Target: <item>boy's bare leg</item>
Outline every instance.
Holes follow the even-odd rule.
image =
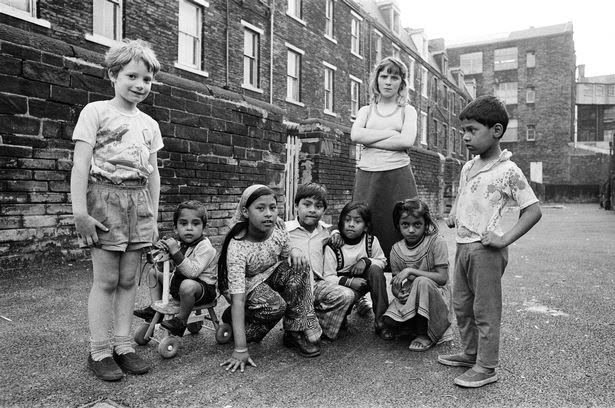
[[[114,310],[114,298],[119,279],[120,259],[120,253],[117,253],[96,248],[91,249],[93,268],[93,282],[88,301],[88,315],[90,334],[93,341],[98,342],[109,339],[109,332],[112,326],[112,318]]]
[[[127,336],[130,334],[134,305],[136,294],[136,278],[141,258],[141,251],[129,251],[121,254],[119,264],[119,279],[115,296],[115,304],[114,315],[115,319],[114,332],[115,336]]]

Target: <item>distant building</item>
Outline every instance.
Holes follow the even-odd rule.
[[[576,83],[575,79],[576,65],[572,22],[511,32],[507,35],[477,42],[448,46],[447,51],[451,66],[458,67],[463,71],[467,85],[476,84],[476,96],[487,94],[495,95],[505,102],[511,118],[508,128],[502,140],[502,147],[513,151],[513,159],[532,180],[543,185],[547,199],[567,199],[581,196],[595,199],[600,182],[600,173],[594,163],[603,159],[587,151],[581,151],[574,146],[575,126]]]
[[[577,83],[577,142],[589,146],[593,146],[607,150],[609,147],[609,142],[613,141],[615,133],[615,75],[610,75],[589,77],[585,77],[584,72],[585,67],[581,65],[579,69]]]

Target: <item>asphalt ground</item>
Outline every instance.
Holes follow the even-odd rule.
[[[503,278],[504,308],[502,327],[500,381],[478,389],[464,389],[453,385],[453,379],[465,370],[437,364],[437,355],[459,351],[458,333],[453,342],[440,345],[422,353],[408,351],[408,339],[384,342],[373,333],[373,316],[362,318],[351,314],[349,331],[336,341],[323,343],[321,357],[306,359],[283,347],[281,325],[274,328],[261,344],[250,346],[250,352],[258,367],[230,374],[218,365],[231,354],[232,344],[217,345],[212,331],[203,329],[198,335],[185,335],[179,353],[174,359],[164,359],[158,354],[154,343],[137,347],[139,353],[153,363],[153,371],[143,376],[127,376],[118,383],[107,383],[96,379],[86,367],[88,336],[86,307],[91,278],[91,265],[87,262],[59,265],[49,262],[16,272],[0,272],[0,406],[5,407],[289,407],[600,407],[615,406],[615,355],[613,341],[615,326],[614,262],[615,256],[615,212],[602,210],[596,205],[544,206],[542,222],[511,247],[509,265]],[[441,231],[449,244],[451,263],[454,255],[454,233],[441,224]],[[147,304],[147,290],[139,287],[138,305]],[[503,220],[509,226],[519,214],[510,210]],[[226,304],[223,299],[218,306],[219,316]]]

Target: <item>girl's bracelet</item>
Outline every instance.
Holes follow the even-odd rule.
[[[247,346],[246,348],[240,348],[242,349],[235,348],[234,351],[238,353],[244,353],[248,351],[248,350]]]

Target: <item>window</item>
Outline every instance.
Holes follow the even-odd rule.
[[[605,93],[605,86],[603,85],[597,85],[595,86],[596,96],[599,97],[603,97]]]
[[[297,19],[301,20],[302,18],[302,0],[288,0],[287,14]]]
[[[534,51],[530,51],[526,53],[526,64],[527,68],[534,68],[536,65],[535,53]]]
[[[529,141],[535,141],[536,133],[535,125],[527,125],[526,132],[526,140]]]
[[[433,145],[438,146],[438,121],[435,119],[433,119]]]
[[[447,151],[449,143],[448,142],[449,135],[448,130],[448,125],[444,123],[443,123],[442,127],[443,137],[443,149]]]
[[[460,64],[462,71],[466,74],[475,74],[483,72],[482,61],[482,52],[476,52],[472,53],[464,54],[460,55]]]
[[[400,59],[400,48],[394,44],[392,46],[392,56],[397,59]]]
[[[517,142],[518,140],[518,123],[517,119],[510,119],[506,130],[502,138],[501,137],[501,142]]]
[[[122,34],[121,30],[122,26],[122,3],[118,0],[93,0],[93,35],[116,41],[120,41],[122,38]]]
[[[451,140],[451,152],[456,153],[457,153],[458,139],[458,133],[456,129],[455,128],[451,128],[450,136]]]
[[[496,85],[495,96],[502,100],[503,103],[508,104],[518,104],[517,89],[517,82],[502,82]]]
[[[517,47],[510,47],[512,48],[496,49],[494,53],[494,71],[513,69],[517,68]]]
[[[243,86],[247,88],[260,89],[260,74],[259,70],[260,60],[260,37],[264,31],[242,20],[241,22],[244,27],[243,73]]]
[[[334,37],[334,0],[326,0],[325,7],[325,36],[331,39],[335,38]]]
[[[442,96],[442,104],[445,109],[449,109],[449,105],[448,92],[449,94],[448,88],[445,84],[443,87]]]
[[[451,90],[449,97],[449,110],[451,113],[451,114],[455,116],[457,112],[456,111],[456,96],[454,92],[452,91]]]
[[[337,68],[334,66],[323,61],[324,66],[325,64],[324,73],[324,112],[329,114],[333,114],[334,110],[334,75]]]
[[[421,111],[421,119],[420,117],[421,123],[421,135],[420,142],[423,146],[428,144],[427,135],[427,126],[428,116],[426,112]]]
[[[400,34],[400,16],[398,12],[394,10],[391,10],[391,20],[392,18],[391,24],[392,30],[395,34],[399,36]]]
[[[421,93],[424,97],[428,97],[428,80],[427,69],[423,68],[421,70]]]
[[[360,79],[350,75],[350,113],[351,117],[355,118],[359,109],[360,105],[360,89],[362,82]]]
[[[286,100],[291,102],[300,103],[300,99],[301,95],[300,93],[301,59],[304,52],[286,43],[287,49],[287,96]]]
[[[179,65],[198,70],[202,69],[201,57],[202,43],[202,8],[200,2],[185,0],[180,0],[179,7],[179,20],[178,25],[179,29],[178,42],[178,63]]]
[[[0,0],[0,13],[9,15],[38,25],[43,27],[50,28],[51,26],[49,21],[37,18],[37,0]]]
[[[415,88],[415,63],[414,59],[410,57],[409,59],[408,68],[408,88],[414,90]]]
[[[374,35],[375,43],[375,64],[377,64],[383,59],[382,56],[382,34],[379,32],[375,30],[374,32],[375,36]]]
[[[615,96],[615,85],[610,85],[608,88],[608,96]]]
[[[361,21],[363,20],[360,16],[353,12],[351,12],[352,16],[351,25],[351,52],[356,55],[360,57],[360,49],[361,27]]]
[[[439,90],[438,83],[438,79],[434,77],[433,79],[432,90],[432,98],[435,103],[438,103],[438,94]]]
[[[531,104],[535,103],[535,89],[532,87],[531,87],[526,90],[526,102],[527,104]]]

